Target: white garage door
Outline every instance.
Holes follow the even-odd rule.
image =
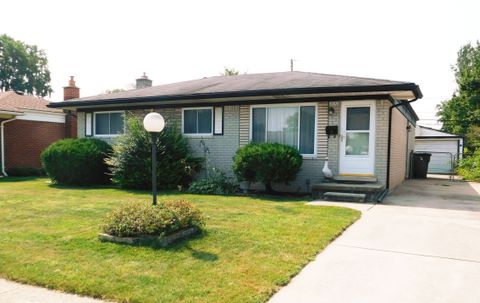
[[[416,139],[415,144],[415,151],[438,152],[447,152],[451,154],[432,153],[428,169],[428,173],[451,173],[452,167],[452,155],[455,161],[457,156],[458,140],[438,140]]]

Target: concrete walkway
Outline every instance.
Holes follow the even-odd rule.
[[[68,294],[39,287],[27,285],[0,279],[0,303],[58,303],[62,302],[69,303],[101,303],[104,301],[96,300],[91,298],[83,297],[71,294]]]
[[[285,287],[272,297],[270,303],[334,302],[370,303],[381,302],[398,303],[419,302],[480,302],[480,188],[480,184],[445,180],[411,180],[402,185],[381,204],[361,204],[317,202],[311,204],[348,206],[362,211],[362,218],[352,226],[340,237],[329,246],[308,265]]]

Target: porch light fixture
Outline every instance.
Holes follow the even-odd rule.
[[[156,146],[157,138],[157,134],[163,130],[165,126],[165,121],[161,114],[155,112],[151,112],[144,117],[143,123],[144,127],[147,132],[151,133],[152,139],[152,187],[153,201],[153,205],[157,205],[157,174],[156,170],[157,166],[157,150]]]

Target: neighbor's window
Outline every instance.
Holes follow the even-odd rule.
[[[286,144],[297,148],[301,154],[309,155],[314,154],[315,138],[315,106],[305,106],[271,107],[256,107],[252,109],[252,142],[266,142]]]
[[[94,123],[95,135],[106,136],[119,135],[124,133],[124,112],[99,112],[94,114],[94,118],[95,116]]]
[[[183,134],[197,134],[208,135],[212,134],[212,108],[199,108],[195,109],[183,109]]]

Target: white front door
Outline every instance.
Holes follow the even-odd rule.
[[[339,171],[340,175],[349,175],[370,176],[374,176],[375,150],[375,101],[349,101],[347,102],[341,102],[340,145],[340,152]]]

